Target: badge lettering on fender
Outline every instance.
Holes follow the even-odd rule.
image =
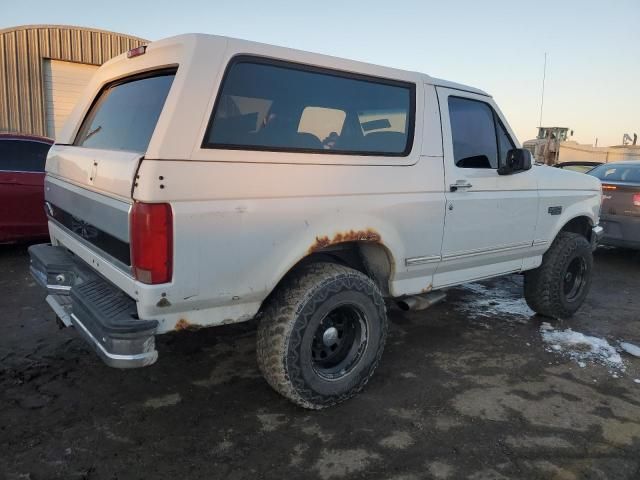
[[[553,216],[560,215],[562,212],[562,206],[553,206],[548,208],[548,213]]]

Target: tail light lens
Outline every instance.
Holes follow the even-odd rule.
[[[633,195],[633,204],[636,206],[640,206],[640,193],[638,193]]]
[[[171,281],[172,275],[173,253],[173,222],[171,206],[165,203],[147,203],[135,202],[131,214],[131,253],[133,272],[136,279],[147,284],[159,284]]]

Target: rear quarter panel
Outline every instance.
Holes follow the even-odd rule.
[[[244,304],[255,310],[291,267],[307,255],[329,243],[344,239],[372,241],[385,247],[392,265],[392,276],[389,288],[392,296],[420,292],[430,286],[435,265],[405,266],[406,258],[440,254],[444,207],[442,158],[422,156],[414,166],[399,167],[202,162],[142,161],[139,173],[139,184],[134,193],[135,199],[145,201],[169,201],[174,209],[176,259],[174,278],[198,287],[190,298],[169,298],[175,310],[188,310]],[[156,316],[166,312],[152,307],[147,313]],[[232,319],[211,319],[215,324]],[[158,186],[161,175],[163,188]]]

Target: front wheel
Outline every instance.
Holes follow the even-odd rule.
[[[312,409],[324,408],[346,400],[361,390],[372,375],[382,354],[387,334],[387,320],[384,300],[378,288],[369,277],[351,268],[331,263],[317,263],[303,267],[287,279],[267,304],[258,328],[257,341],[257,355],[258,365],[268,383],[278,392],[300,406]]]
[[[525,298],[530,308],[539,314],[554,318],[569,318],[580,308],[586,298],[591,285],[593,264],[592,248],[588,240],[582,235],[569,232],[560,232],[549,249],[544,255],[541,266],[525,273]]]

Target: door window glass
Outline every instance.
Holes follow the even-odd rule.
[[[475,168],[498,169],[498,150],[493,109],[486,103],[474,100],[450,96],[448,102],[455,164],[462,168]]]

